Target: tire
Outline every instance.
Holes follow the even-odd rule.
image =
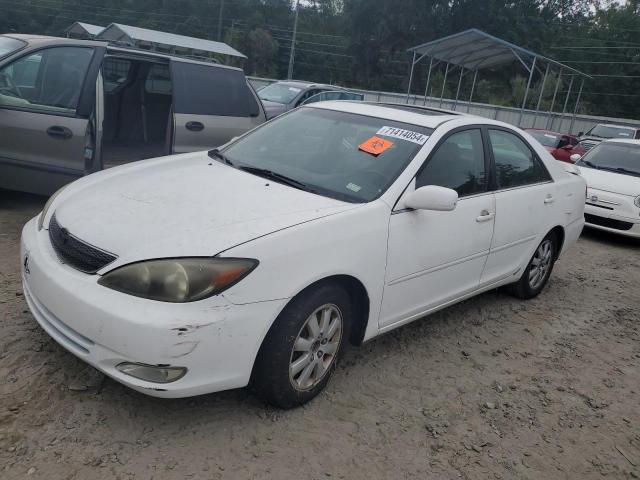
[[[321,392],[330,379],[350,334],[350,321],[352,317],[352,308],[350,296],[343,288],[334,284],[323,284],[302,293],[291,301],[280,314],[270,329],[258,353],[252,373],[251,386],[258,396],[271,405],[286,409],[301,405],[309,401]]]
[[[558,243],[555,233],[550,232],[542,241],[535,251],[530,261],[524,271],[518,282],[508,286],[509,293],[521,299],[530,299],[535,297],[543,290],[547,283],[556,260]],[[539,271],[541,259],[543,262],[542,267],[543,271]],[[535,275],[537,270],[538,276]]]

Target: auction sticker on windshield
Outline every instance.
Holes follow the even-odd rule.
[[[383,126],[376,132],[377,134],[409,141],[417,144],[422,145],[426,142],[429,137],[426,135],[416,132],[408,130],[387,126]]]
[[[358,147],[358,149],[370,154],[377,156],[393,146],[393,142],[381,138],[376,136],[373,136],[361,143]]]

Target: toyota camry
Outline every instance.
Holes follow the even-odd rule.
[[[40,326],[66,349],[120,383],[157,397],[184,397],[251,385],[264,400],[284,408],[301,405],[323,390],[348,342],[356,345],[474,295],[503,286],[523,300],[540,294],[558,257],[577,240],[584,223],[585,181],[569,172],[526,132],[493,120],[404,105],[323,101],[288,112],[215,150],[151,159],[93,174],[72,183],[51,197],[40,214],[23,228],[21,251],[25,299]]]

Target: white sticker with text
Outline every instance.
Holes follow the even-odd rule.
[[[383,135],[389,137],[400,139],[408,141],[415,143],[419,145],[423,145],[427,140],[430,136],[416,132],[388,126],[383,126],[375,133],[378,135]]]

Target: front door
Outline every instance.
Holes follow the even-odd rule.
[[[62,185],[84,174],[86,156],[93,156],[92,146],[87,138],[90,117],[95,107],[95,83],[103,49],[83,46],[56,46],[29,52],[16,59],[10,60],[0,67],[0,157],[0,187],[42,194],[50,194]]]
[[[443,140],[430,156],[403,196],[422,186],[437,185],[455,189],[460,198],[455,209],[447,212],[403,209],[402,197],[390,218],[388,248],[387,270],[380,322],[381,330],[412,319],[477,289],[489,250],[493,233],[495,213],[494,195],[487,188],[487,164],[481,131],[478,127],[456,131]]]

